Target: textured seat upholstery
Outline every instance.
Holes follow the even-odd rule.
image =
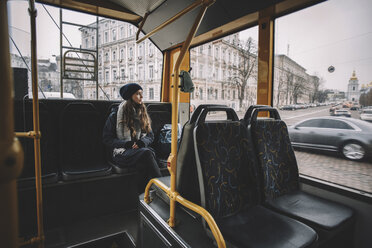
[[[259,164],[262,170],[263,180],[263,191],[266,199],[276,198],[280,196],[298,189],[299,187],[299,174],[294,152],[290,143],[286,125],[282,120],[266,120],[257,120],[251,123],[252,136],[257,152]]]
[[[102,142],[102,129],[101,125],[102,121],[99,113],[91,103],[69,103],[64,109],[61,114],[60,141],[60,161],[63,180],[72,180],[90,177],[103,176],[111,173],[111,165],[104,160],[104,148]]]
[[[354,215],[353,210],[343,205],[302,192],[299,187],[299,175],[297,163],[293,149],[290,141],[286,124],[281,119],[258,119],[252,116],[250,126],[250,130],[258,159],[263,188],[263,195],[267,206],[274,210],[299,220],[313,227],[319,233],[321,247],[351,247],[352,245]],[[266,111],[262,108],[256,111]]]
[[[261,196],[259,192],[259,179],[257,175],[257,165],[246,127],[237,121],[226,121],[224,122],[213,122],[199,123],[195,130],[195,145],[202,206],[212,214],[227,242],[239,247],[312,247],[316,245],[317,235],[313,229],[293,219],[270,210],[261,206]]]

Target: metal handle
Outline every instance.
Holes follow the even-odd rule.
[[[262,112],[267,111],[271,114],[270,115],[272,114],[273,118],[277,120],[281,120],[279,113],[277,110],[277,109],[270,107],[263,107],[261,108],[257,108],[253,110],[253,115],[252,113],[251,121],[255,121],[257,118],[259,112]]]
[[[202,104],[198,106],[194,111],[190,119],[189,124],[195,123],[197,120],[203,109],[210,107],[227,107],[226,105],[210,104]]]
[[[257,108],[270,107],[269,105],[251,105],[248,109],[243,119],[244,121],[248,122],[250,119],[254,110],[255,109]]]
[[[239,119],[236,113],[232,108],[221,106],[213,106],[205,108],[204,108],[201,113],[197,119],[196,124],[198,125],[203,122],[204,122],[208,112],[215,111],[219,111],[226,112],[228,119],[230,119],[233,121],[238,121]]]

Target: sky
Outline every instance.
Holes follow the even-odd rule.
[[[354,69],[360,85],[372,82],[372,0],[330,0],[312,7],[275,19],[275,53],[287,55],[307,70],[309,75],[317,75],[323,79],[323,88],[334,89],[346,91],[348,82]],[[28,3],[24,1],[12,1],[8,2],[10,33],[24,55],[30,55],[29,45],[30,41],[30,26],[27,11]],[[43,58],[49,58],[53,59],[53,55],[59,55],[59,30],[48,15],[42,5],[37,4],[38,15],[37,19],[38,41],[38,57]],[[89,24],[95,21],[95,17],[71,11],[63,10],[64,21],[77,22],[81,24]],[[78,47],[81,42],[81,37],[78,29],[64,25],[64,31],[74,46]],[[258,29],[255,27],[241,32],[240,38],[245,39],[251,36],[254,40],[258,41]],[[59,26],[59,10],[53,7],[45,6],[54,18]],[[332,74],[328,71],[329,66],[334,66],[335,70]],[[17,53],[12,46],[10,52]]]
[[[276,19],[275,26],[275,54],[283,54],[287,55],[303,67],[307,69],[307,73],[311,75],[318,75],[323,78],[324,82],[323,88],[345,90],[354,69],[360,85],[372,82],[372,0],[330,0],[317,5]],[[240,37],[244,39],[249,36],[258,39],[258,29],[256,27],[241,33]],[[334,66],[335,70],[333,73],[328,72],[329,66]]]

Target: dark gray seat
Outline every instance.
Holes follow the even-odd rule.
[[[252,114],[249,127],[258,158],[260,175],[263,185],[263,195],[266,205],[272,209],[286,215],[297,219],[313,227],[319,234],[321,247],[352,247],[354,215],[353,210],[340,204],[301,191],[299,187],[299,175],[298,168],[294,152],[291,145],[286,124],[280,118],[275,108],[256,108]],[[257,114],[262,111],[269,111],[273,119],[257,119]]]
[[[194,134],[195,149],[201,199],[201,205],[209,211],[216,221],[227,242],[239,247],[314,247],[317,243],[317,234],[313,229],[298,221],[277,213],[261,206],[260,184],[257,174],[257,165],[246,127],[236,120],[230,121],[204,122],[207,111],[220,111],[233,112],[233,109],[212,108],[204,109],[198,118]]]
[[[81,102],[82,103],[69,103],[63,110],[61,114],[60,139],[60,162],[63,180],[73,180],[91,177],[103,176],[111,174],[111,165],[104,160],[104,148],[102,142],[102,129],[101,125],[102,121],[99,113],[93,105],[94,104]]]
[[[56,183],[58,180],[58,173],[56,148],[56,137],[51,131],[53,128],[52,117],[46,105],[40,101],[39,106],[40,129],[42,136],[40,140],[41,158],[41,170],[42,182],[43,184]],[[18,187],[22,188],[25,187],[35,187],[35,170],[34,147],[34,140],[27,138],[20,138],[20,141],[23,147],[24,153],[24,166],[21,174],[17,181]],[[16,131],[29,131],[33,129],[33,117],[32,102],[23,102],[23,107],[24,109],[21,121],[16,119],[16,122],[24,122],[22,123],[16,123]]]
[[[190,120],[184,125],[180,142],[177,159],[177,163],[176,186],[177,190],[182,196],[191,201],[197,204],[200,204],[200,193],[198,177],[195,157],[194,142],[194,138],[193,134],[196,122],[203,109],[210,107],[214,107],[227,108],[226,105],[200,104],[195,110],[190,118]],[[234,116],[228,116],[231,119],[236,117]]]
[[[194,141],[193,132],[195,127],[195,123],[201,112],[205,108],[213,106],[217,106],[222,108],[228,106],[224,105],[202,104],[196,108],[188,122],[184,126],[183,128],[179,146],[177,160],[176,187],[177,191],[186,199],[196,204],[200,204],[200,193],[198,177],[196,163],[195,158]],[[169,203],[169,197],[165,195],[163,191],[155,186],[154,186],[157,190],[157,194],[161,196],[164,201]],[[161,181],[170,187],[170,176],[160,178]],[[231,116],[230,116],[230,118],[236,118]]]

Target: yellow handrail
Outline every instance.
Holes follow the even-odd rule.
[[[36,32],[36,18],[37,12],[35,8],[35,0],[29,0],[29,9],[31,29],[31,54],[32,84],[33,106],[33,124],[34,130],[29,132],[21,133],[15,133],[19,137],[34,138],[35,174],[36,195],[37,227],[37,236],[23,242],[20,246],[37,243],[37,246],[40,248],[44,247],[44,240],[45,238],[44,233],[43,216],[42,193],[41,163],[40,134],[39,108],[38,89],[37,55]]]
[[[180,66],[190,46],[192,40],[195,35],[198,28],[201,22],[208,7],[213,4],[216,0],[202,0],[203,5],[202,6],[187,37],[185,41],[183,42],[180,53],[175,64],[174,70],[172,75],[173,79],[172,88],[172,115],[171,152],[169,157],[167,161],[171,177],[171,188],[172,192],[176,192],[176,170],[177,146],[178,124],[178,115],[179,93],[179,80]],[[171,227],[175,227],[175,208],[176,204],[174,199],[170,199],[170,217],[168,222]]]
[[[173,199],[182,205],[191,210],[197,213],[205,219],[212,232],[213,235],[219,248],[225,248],[226,246],[224,238],[212,216],[211,216],[209,212],[202,207],[187,200],[177,193],[179,192],[173,191],[158,179],[155,178],[150,180],[146,187],[145,192],[144,200],[147,204],[150,203],[149,190],[153,184],[157,185],[160,189],[167,193],[168,197],[172,200]]]

